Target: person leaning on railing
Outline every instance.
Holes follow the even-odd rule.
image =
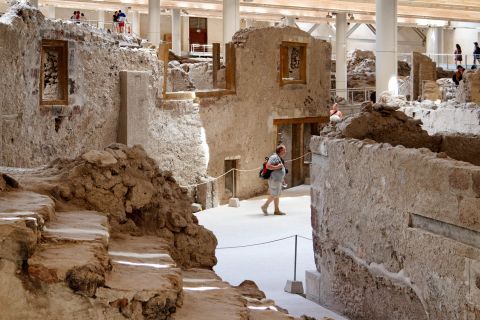
[[[463,78],[463,73],[465,69],[460,65],[457,66],[457,71],[455,73],[452,78],[452,81],[456,84],[454,85],[458,86],[460,82]]]

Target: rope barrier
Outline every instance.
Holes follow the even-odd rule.
[[[217,248],[217,250],[226,249],[231,249],[249,247],[261,245],[267,244],[284,240],[294,237],[294,235],[292,236],[290,236],[273,240],[264,242],[251,244],[245,245],[235,246],[225,247],[221,247]]]
[[[296,235],[300,238],[302,238],[306,240],[313,241],[313,239],[299,235]]]
[[[290,236],[289,236],[281,238],[263,242],[245,245],[233,246],[224,247],[220,247],[216,248],[217,250],[228,249],[233,249],[240,248],[251,247],[256,246],[263,245],[280,241],[296,237],[296,236],[307,240],[313,240],[306,237],[299,235],[292,235]]]
[[[221,175],[204,182],[196,184],[185,185],[179,186],[183,188],[188,188],[195,187],[209,183],[219,179],[231,172],[233,171],[244,172],[251,172],[255,171],[258,172],[258,171],[263,168],[261,167],[262,166],[251,169],[241,169],[233,168],[229,170]],[[310,154],[311,154],[311,152],[307,152],[301,156],[294,159],[284,161],[286,162],[284,163],[288,163],[296,161]]]

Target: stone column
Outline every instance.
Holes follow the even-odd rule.
[[[336,87],[337,91],[336,95],[340,97],[347,98],[347,78],[346,55],[346,30],[347,26],[346,13],[337,13],[336,16]]]
[[[236,31],[240,30],[240,16],[239,12],[240,4],[240,0],[223,0],[223,37],[224,43],[231,42],[232,38]]]
[[[134,35],[139,36],[140,36],[140,15],[139,11],[133,11],[130,13],[131,17],[131,30]]]
[[[181,24],[180,9],[173,9],[171,10],[172,30],[172,51],[177,55],[181,55]]]
[[[120,71],[120,110],[117,142],[132,146],[136,144],[145,144],[145,140],[148,135],[147,129],[148,127],[149,101],[153,101],[152,91],[150,85],[151,71]]]
[[[438,55],[443,53],[444,31],[442,27],[433,27],[428,29],[426,43],[426,53],[431,55],[431,59],[437,63],[437,65],[444,62],[442,57]],[[454,63],[453,56],[449,63]]]
[[[392,91],[392,93],[397,94],[398,92],[397,75],[397,0],[376,0],[376,96],[378,101],[383,91]]]
[[[148,13],[149,23],[148,40],[153,44],[157,46],[160,44],[161,37],[160,36],[160,0],[148,0]]]
[[[55,6],[50,5],[46,5],[48,6],[45,6],[46,13],[46,17],[50,19],[55,19],[56,10]]]
[[[98,10],[97,12],[98,18],[97,16],[98,21],[97,26],[99,29],[105,29],[105,11],[103,10]]]

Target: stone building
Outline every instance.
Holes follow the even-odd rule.
[[[480,40],[480,7],[473,1],[352,1],[188,0],[108,1],[0,0],[0,295],[0,319],[19,319],[310,320],[379,319],[480,320],[480,72],[468,46]],[[278,199],[269,198],[277,192],[259,177],[260,167],[280,143],[287,147],[284,165],[288,170]],[[457,63],[467,67],[458,86],[451,79]],[[274,216],[262,204],[267,198],[277,204]],[[462,44],[463,53],[450,54],[455,44]]]

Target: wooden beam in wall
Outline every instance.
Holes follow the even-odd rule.
[[[320,123],[326,123],[330,121],[328,116],[318,116],[316,117],[309,117],[295,118],[275,119],[273,120],[273,124],[278,126],[280,125],[299,124]]]
[[[157,52],[157,56],[159,60],[163,61],[164,65],[163,66],[163,82],[162,91],[164,100],[167,96],[167,87],[168,73],[169,53],[169,48],[167,44],[160,44]]]
[[[235,45],[232,43],[229,43],[225,44],[226,66],[226,73],[225,77],[226,81],[226,89],[230,91],[236,91],[236,62]]]
[[[212,46],[213,69],[213,88],[217,88],[217,74],[220,68],[220,43],[213,43]]]

